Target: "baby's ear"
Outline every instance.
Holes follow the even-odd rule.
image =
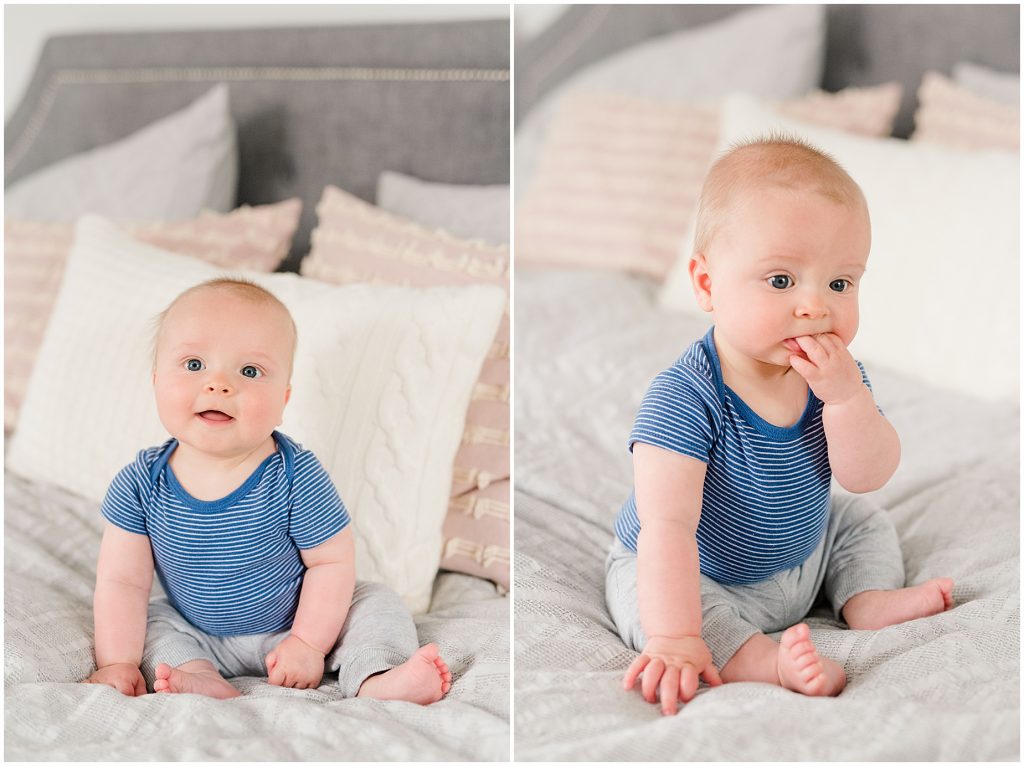
[[[689,262],[688,267],[692,285],[697,302],[700,308],[707,312],[711,312],[713,308],[711,292],[711,277],[709,272],[706,258],[703,253],[695,253]]]
[[[289,385],[285,393],[285,404],[287,404],[290,399],[291,392],[292,392],[291,386]]]

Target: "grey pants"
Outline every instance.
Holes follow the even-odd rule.
[[[325,673],[339,672],[338,683],[346,697],[355,697],[364,679],[371,675],[385,671],[406,661],[419,648],[417,633],[411,614],[404,603],[391,589],[378,583],[358,582],[355,587],[351,606],[334,648],[325,658]],[[190,623],[163,597],[150,602],[145,645],[141,668],[148,687],[152,692],[156,666],[163,662],[175,667],[192,660],[203,659],[210,661],[222,675],[229,678],[243,675],[268,676],[264,657],[289,634],[289,630],[257,634],[221,637],[209,635]]]
[[[702,637],[711,652],[715,666],[721,670],[743,644],[754,634],[778,632],[798,623],[807,615],[821,590],[828,599],[837,619],[841,619],[842,608],[851,597],[863,591],[901,589],[905,582],[902,554],[894,527],[884,511],[863,496],[833,494],[828,528],[817,549],[802,565],[779,573],[763,581],[748,585],[725,586],[701,574]],[[638,609],[636,555],[616,539],[606,561],[606,601],[622,640],[635,651],[641,651],[646,643]]]

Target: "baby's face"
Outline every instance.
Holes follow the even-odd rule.
[[[294,338],[288,317],[278,307],[258,304],[223,290],[200,290],[182,297],[166,315],[158,341],[153,378],[158,414],[167,431],[181,443],[213,458],[243,457],[265,443],[283,418],[283,411],[290,394],[290,368]]]
[[[732,220],[721,227],[708,248],[706,263],[710,279],[710,306],[704,306],[713,312],[717,336],[751,359],[787,367],[794,337],[834,332],[847,346],[855,337],[859,323],[858,292],[870,248],[870,223],[862,206],[841,204],[813,191],[769,187],[750,192],[740,200]]]

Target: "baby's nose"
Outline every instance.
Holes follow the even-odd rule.
[[[217,393],[228,394],[232,392],[231,386],[225,383],[217,381],[211,381],[206,384],[205,389],[208,393]]]
[[[827,302],[817,292],[803,295],[798,303],[796,311],[798,316],[813,318],[819,318],[827,315],[828,311]]]

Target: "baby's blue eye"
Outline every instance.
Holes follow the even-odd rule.
[[[204,367],[203,363],[200,359],[192,358],[186,361],[184,365],[187,370],[193,372],[201,371]]]
[[[838,279],[830,282],[830,287],[833,291],[841,293],[847,291],[851,285],[849,281],[844,279]]]
[[[252,365],[246,365],[241,370],[241,374],[246,377],[252,378],[254,379],[260,377],[263,373],[256,367]]]
[[[792,279],[786,275],[774,275],[768,279],[769,284],[774,288],[779,289],[785,289],[792,285]]]

